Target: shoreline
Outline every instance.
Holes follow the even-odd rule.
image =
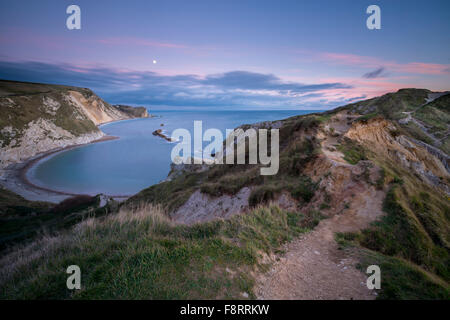
[[[58,153],[67,151],[73,149],[91,144],[120,139],[120,137],[106,135],[101,138],[87,143],[71,145],[66,147],[53,149],[45,152],[40,153],[22,162],[18,163],[12,164],[6,168],[2,169],[3,173],[0,180],[0,185],[6,189],[11,191],[31,201],[40,201],[58,203],[67,198],[79,195],[84,195],[87,193],[74,193],[56,190],[36,185],[28,179],[27,172],[32,168],[40,161]],[[125,200],[133,195],[104,195],[119,200]],[[94,194],[88,194],[92,196]]]
[[[141,119],[148,119],[157,118],[161,118],[161,116],[158,116],[153,114],[149,114],[149,115],[150,116],[146,117],[128,118],[128,119],[115,120],[107,121],[97,125],[97,129],[98,127],[99,129],[103,126],[114,123],[129,121]]]

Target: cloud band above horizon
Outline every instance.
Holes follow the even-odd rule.
[[[87,67],[68,64],[56,64],[28,61],[22,62],[0,61],[0,78],[7,80],[39,82],[77,86],[90,88],[111,103],[154,106],[187,107],[260,107],[316,109],[327,109],[352,100],[352,98],[331,101],[326,98],[328,93],[341,90],[352,89],[352,85],[339,82],[328,82],[312,84],[284,81],[275,75],[244,71],[234,71],[217,74],[202,76],[188,74],[184,75],[164,75],[150,71],[118,70],[106,67]]]

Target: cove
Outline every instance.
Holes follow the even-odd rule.
[[[174,110],[168,111],[148,110],[159,117],[128,120],[111,123],[101,126],[101,130],[109,135],[119,137],[119,139],[85,145],[54,154],[36,163],[27,173],[27,178],[35,185],[53,190],[71,193],[94,195],[100,193],[125,196],[132,195],[166,178],[170,170],[171,158],[171,152],[174,144],[151,134],[158,129],[162,129],[168,136],[176,129],[183,128],[193,132],[194,120],[202,120],[204,128],[216,128],[222,131],[225,136],[225,128],[235,128],[243,124],[282,119],[292,116],[314,112],[302,110],[258,111],[184,111]],[[193,150],[194,156],[197,152],[202,150]]]

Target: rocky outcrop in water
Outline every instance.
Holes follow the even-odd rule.
[[[158,129],[152,132],[153,135],[158,136],[168,141],[168,142],[172,142],[172,139],[164,134],[163,134],[161,129]]]

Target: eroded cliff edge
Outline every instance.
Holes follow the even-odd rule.
[[[150,117],[145,107],[113,106],[104,101],[89,89],[76,87],[0,80],[0,170],[12,164],[24,161],[40,153],[69,146],[88,143],[102,138],[106,135],[96,126],[107,122],[144,117]]]

